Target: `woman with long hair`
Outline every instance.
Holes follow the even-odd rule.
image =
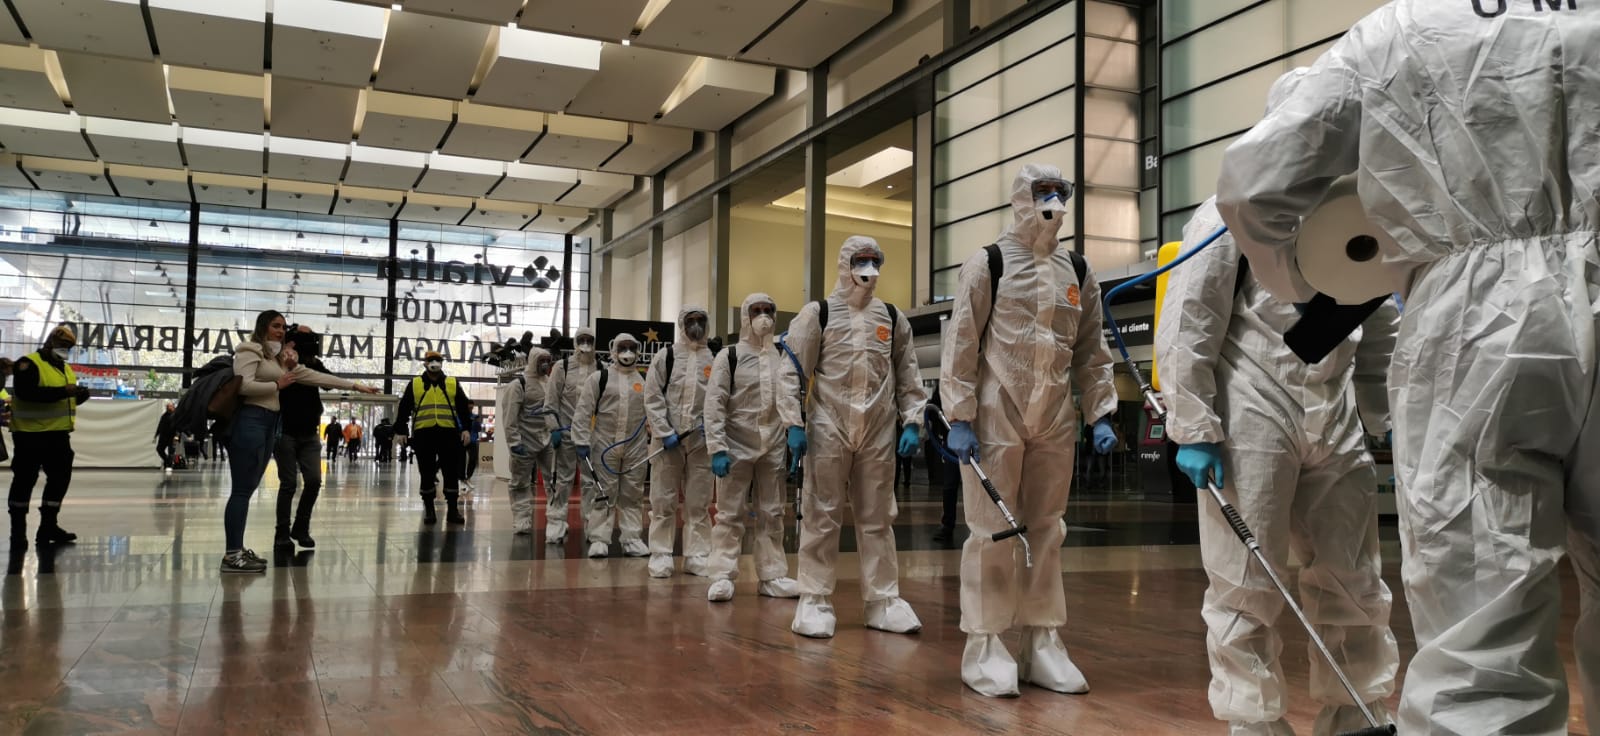
[[[261,480],[268,462],[272,457],[281,426],[279,391],[297,383],[324,388],[376,393],[377,389],[311,369],[299,364],[296,352],[284,343],[287,329],[283,314],[268,309],[258,315],[252,335],[234,350],[234,373],[241,381],[239,392],[242,404],[232,423],[228,456],[231,474],[231,491],[224,518],[226,545],[221,567],[222,573],[265,573],[266,562],[243,544],[250,500]]]

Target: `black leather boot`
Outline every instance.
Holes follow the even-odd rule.
[[[447,519],[448,523],[459,525],[465,523],[465,519],[461,511],[459,501],[459,497],[455,495],[447,495],[448,508]]]
[[[27,513],[25,509],[12,509],[10,513],[11,528],[10,533],[10,547],[14,556],[24,552],[29,548],[26,535],[27,527],[26,517]]]
[[[41,507],[41,523],[35,539],[36,543],[40,545],[51,544],[72,544],[76,542],[78,536],[61,528],[57,522],[59,507],[47,507]]]
[[[423,495],[424,509],[424,514],[423,523],[427,525],[432,525],[438,523],[435,506],[435,497],[431,495]]]

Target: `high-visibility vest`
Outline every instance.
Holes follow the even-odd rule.
[[[13,420],[12,427],[15,432],[28,432],[72,431],[75,427],[76,400],[70,397],[59,401],[42,403],[26,401],[19,398],[12,401]],[[70,365],[64,365],[61,371],[44,360],[40,353],[36,352],[27,356],[38,372],[39,388],[63,388],[76,385],[75,375]]]
[[[438,386],[424,387],[423,377],[413,378],[411,391],[416,403],[416,418],[414,426],[417,430],[438,427],[457,427],[457,417],[454,401],[457,391],[457,380],[453,377],[446,377],[442,388]]]

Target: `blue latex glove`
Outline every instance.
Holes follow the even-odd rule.
[[[972,461],[980,461],[978,441],[969,421],[956,421],[951,424],[947,440],[948,449],[955,455],[959,463],[966,464]]]
[[[719,451],[713,455],[711,467],[714,475],[719,478],[726,477],[731,469],[731,458],[726,451]]]
[[[1092,432],[1093,446],[1096,453],[1102,455],[1109,454],[1115,447],[1117,439],[1109,417],[1104,417],[1094,423]]]
[[[1175,459],[1180,471],[1186,474],[1198,488],[1205,488],[1207,484],[1207,474],[1220,488],[1225,486],[1223,458],[1220,445],[1216,443],[1196,443],[1180,446]]]
[[[807,450],[807,438],[804,428],[797,426],[790,426],[787,432],[787,442],[791,457],[790,473],[792,473],[798,465],[800,460],[805,454]]]
[[[906,425],[903,430],[898,443],[898,452],[901,457],[910,457],[915,453],[917,448],[920,443],[920,433],[917,425]]]
[[[563,430],[558,429],[552,431],[551,435],[550,444],[551,448],[559,448],[564,434]]]
[[[586,445],[578,445],[576,448],[576,454],[581,459],[588,460],[590,457],[590,447]]]
[[[510,452],[514,455],[527,457],[528,454],[525,448],[520,444],[510,446]]]
[[[675,432],[665,437],[662,441],[663,447],[668,450],[677,448],[680,444],[681,440],[678,434]]]

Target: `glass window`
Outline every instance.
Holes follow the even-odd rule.
[[[950,266],[958,266],[980,248],[994,242],[1003,231],[1013,220],[1012,210],[1008,207],[935,229],[934,236],[932,265],[935,269]]]
[[[1085,9],[1086,31],[1092,34],[1135,41],[1139,40],[1139,21],[1137,9],[1126,6],[1101,2],[1089,2]]]
[[[1139,51],[1137,44],[1096,38],[1085,38],[1085,81],[1089,86],[1107,87],[1135,91],[1140,90]]]
[[[1164,157],[1162,167],[1162,185],[1165,205],[1169,210],[1197,205],[1214,194],[1223,154],[1226,149],[1238,136],[1234,136],[1193,150]]]
[[[1182,241],[1183,237],[1183,229],[1199,205],[1194,205],[1170,212],[1162,216],[1162,227],[1163,233],[1162,242]]]
[[[1014,67],[935,105],[934,135],[936,141],[942,141],[1000,117],[1024,105],[1071,87],[1075,79],[1073,48],[1072,43],[1061,43]]]
[[[1139,94],[1107,89],[1092,89],[1085,89],[1084,106],[1084,130],[1086,134],[1137,141],[1139,134],[1140,98]]]
[[[1333,44],[1319,45],[1283,61],[1254,70],[1168,102],[1164,109],[1162,143],[1167,151],[1182,149],[1213,138],[1246,130],[1262,117],[1270,87],[1281,75],[1293,68],[1310,64]]]
[[[1170,1],[1160,3],[1162,15],[1162,34],[1164,42],[1203,27],[1258,0],[1207,0],[1201,2]]]
[[[1056,142],[1070,137],[1073,118],[1074,94],[1069,90],[1015,112],[936,146],[935,151],[935,182],[941,184]],[[1065,159],[1051,158],[1043,159],[1061,167],[1066,173],[1072,170],[1071,146],[1067,146],[1068,153]]]
[[[1009,205],[1013,180],[1024,162],[1037,162],[1057,165],[1069,178],[1074,168],[1072,140],[1066,140],[996,165],[936,188],[934,192],[935,224],[943,224],[993,208]]]
[[[1096,237],[1129,240],[1137,240],[1139,236],[1139,193],[1092,188],[1086,188],[1080,200],[1084,209],[1084,225],[1086,237]]]
[[[1070,2],[1062,7],[1007,35],[999,41],[959,61],[937,76],[937,98],[942,99],[1008,67],[1053,44],[1071,48],[1071,44],[1065,42],[1073,35],[1075,28],[1075,10]],[[1067,74],[1068,85],[1073,75]]]
[[[1119,141],[1087,137],[1084,142],[1084,176],[1086,184],[1129,189],[1139,189],[1142,170],[1142,159],[1140,153],[1140,144],[1129,141]]]
[[[1093,269],[1100,271],[1122,268],[1139,262],[1142,258],[1142,245],[1135,241],[1125,241],[1087,238],[1086,236],[1084,254]]]

